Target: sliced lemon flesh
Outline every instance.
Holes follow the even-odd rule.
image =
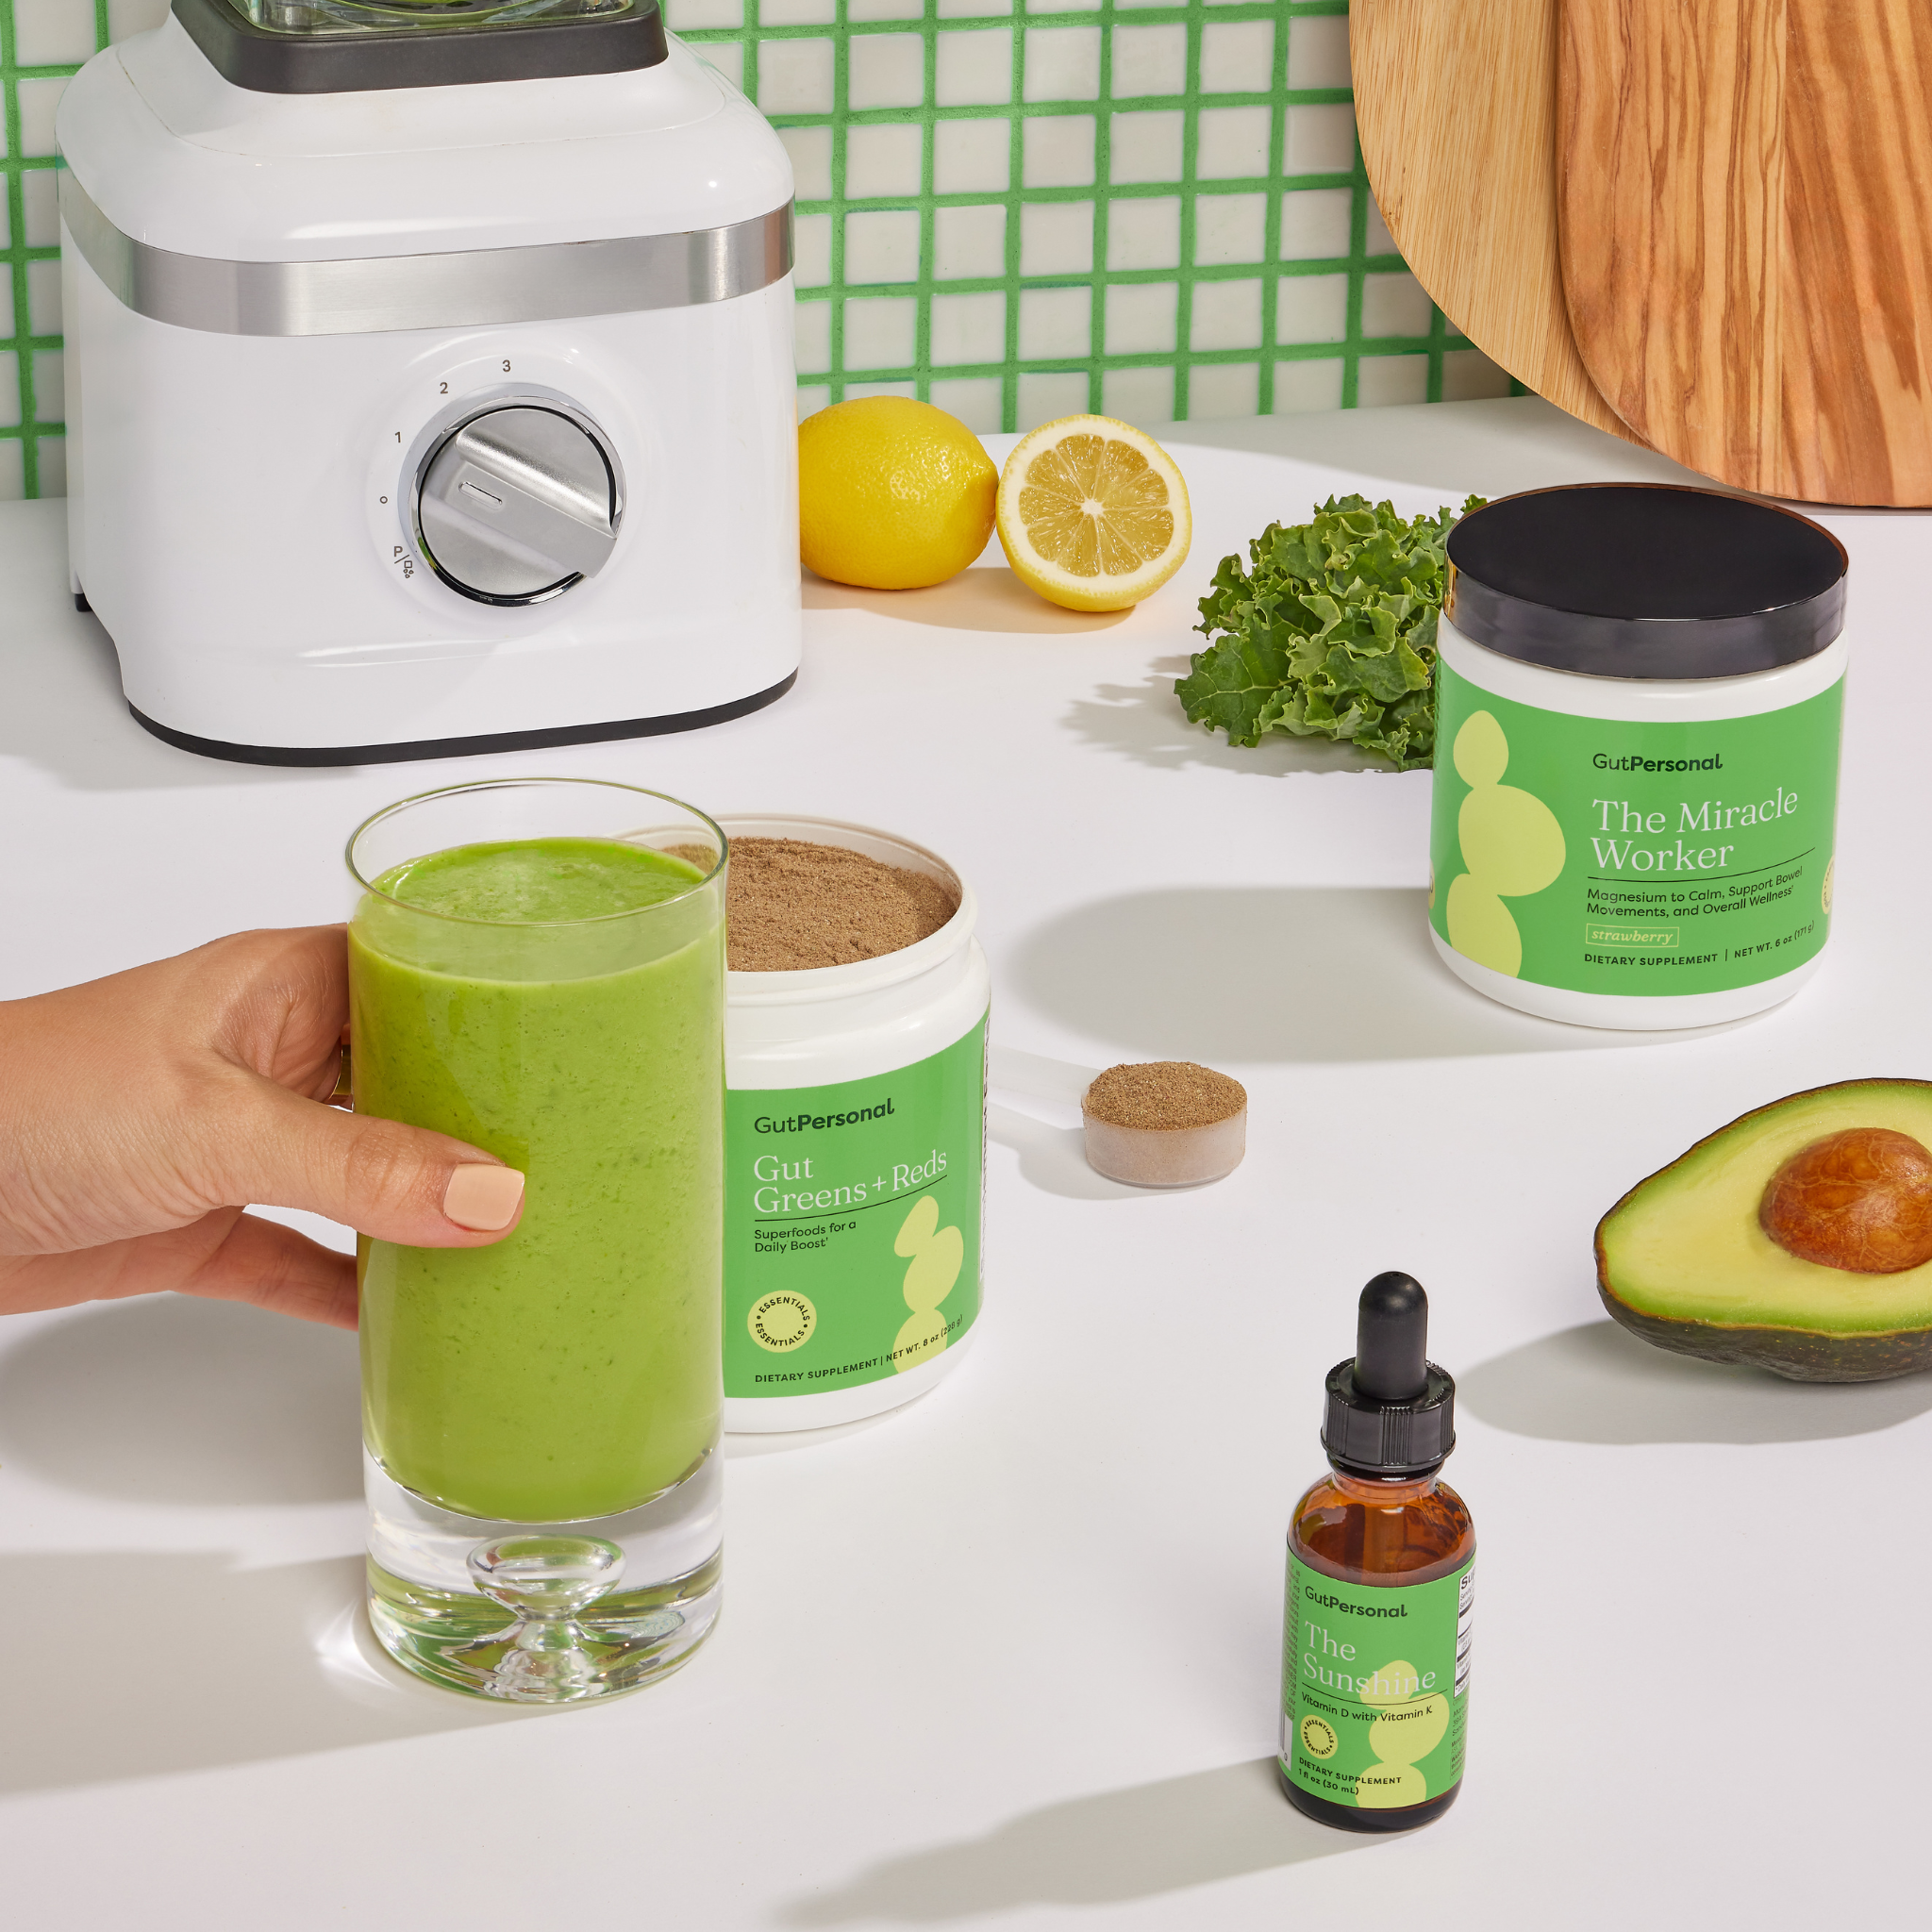
[[[1010,567],[1036,593],[1063,608],[1087,611],[1120,610],[1141,602],[1170,578],[1186,559],[1191,537],[1191,508],[1179,469],[1154,440],[1124,423],[1094,414],[1051,422],[1027,434],[1009,454],[1000,480],[996,505],[996,528]]]

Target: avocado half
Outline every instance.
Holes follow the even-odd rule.
[[[1857,1382],[1888,1379],[1932,1368],[1932,1262],[1891,1274],[1858,1274],[1801,1259],[1775,1244],[1759,1225],[1758,1208],[1768,1183],[1792,1154],[1829,1135],[1853,1128],[1890,1127],[1932,1148],[1932,1081],[1868,1078],[1799,1092],[1759,1108],[1700,1141],[1670,1165],[1635,1185],[1598,1223],[1594,1244],[1600,1295],[1613,1319],[1657,1346],[1707,1359],[1753,1364],[1801,1381]]]

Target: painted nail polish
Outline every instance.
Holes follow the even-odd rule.
[[[483,1163],[467,1163],[455,1167],[445,1189],[441,1209],[449,1220],[474,1232],[494,1232],[508,1226],[517,1214],[525,1191],[525,1174],[511,1168]]]

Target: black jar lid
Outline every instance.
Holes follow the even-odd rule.
[[[1460,633],[1505,657],[1547,668],[1618,678],[1684,680],[1743,675],[1803,660],[1825,649],[1842,631],[1847,554],[1835,537],[1810,519],[1772,504],[1703,489],[1645,484],[1607,483],[1554,488],[1500,498],[1462,518],[1448,537],[1444,613]]]

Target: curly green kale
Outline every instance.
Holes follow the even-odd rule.
[[[1223,559],[1200,608],[1208,648],[1191,657],[1191,671],[1174,687],[1189,720],[1226,733],[1231,743],[1255,746],[1269,730],[1348,741],[1405,770],[1429,766],[1433,753],[1435,640],[1445,578],[1444,542],[1456,521],[1486,501],[1471,495],[1457,513],[1447,508],[1405,523],[1391,505],[1350,495],[1327,500],[1307,525],[1270,527],[1251,544],[1247,571],[1233,555]]]

